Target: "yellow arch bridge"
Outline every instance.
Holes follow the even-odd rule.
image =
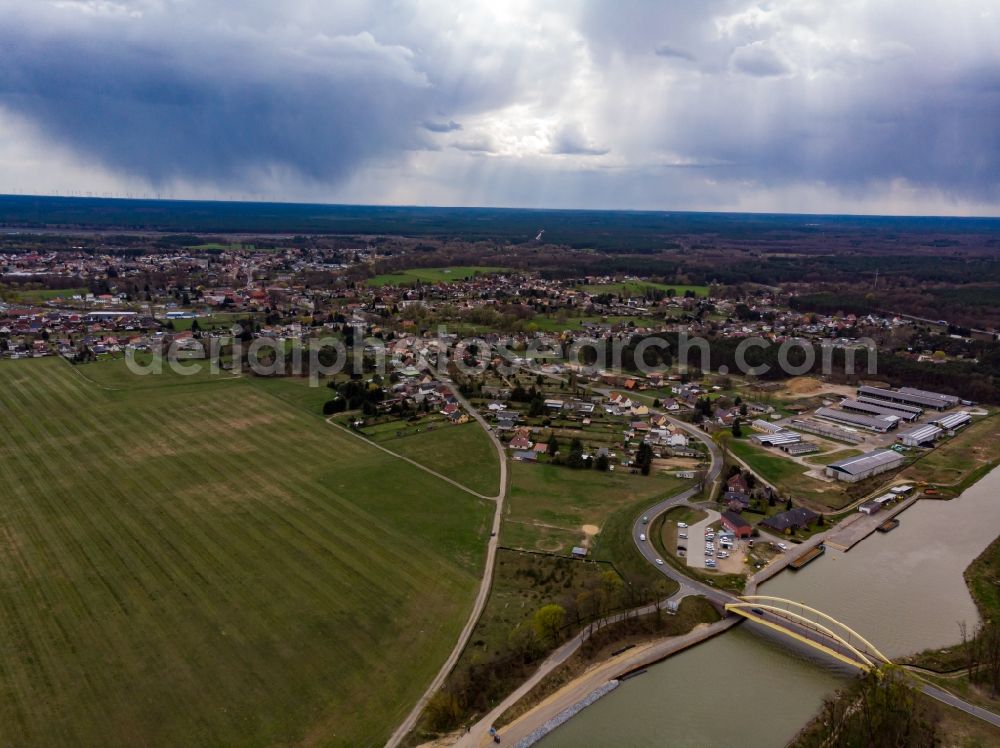
[[[776,597],[758,595],[740,597],[738,601],[726,604],[726,610],[776,630],[853,667],[865,670],[876,668],[891,661],[870,642],[848,626],[820,611],[800,603]]]

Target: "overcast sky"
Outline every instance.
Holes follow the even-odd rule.
[[[0,192],[119,194],[442,205],[1000,215],[1000,4],[995,0],[781,0],[761,3],[732,0],[501,1],[181,0],[0,0]]]

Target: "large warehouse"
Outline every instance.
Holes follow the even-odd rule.
[[[924,408],[939,410],[945,410],[958,405],[959,401],[958,397],[909,388],[902,388],[898,390],[893,390],[863,385],[858,388],[858,395],[870,398]]]
[[[931,425],[919,425],[898,434],[897,439],[903,444],[907,446],[915,447],[932,444],[943,433],[941,428]]]
[[[881,433],[885,433],[898,427],[899,416],[872,416],[825,407],[821,407],[816,410],[814,415],[817,417]]]
[[[830,477],[848,482],[856,482],[877,474],[899,467],[904,461],[904,457],[895,451],[889,450],[876,450],[864,454],[832,463],[826,467],[826,475]]]
[[[858,400],[850,399],[845,399],[840,403],[840,407],[846,410],[874,416],[892,416],[907,421],[914,421],[919,417],[920,413],[918,408],[916,413],[909,411],[903,411],[898,409],[892,405],[885,403],[876,403],[866,402],[859,398]]]
[[[901,413],[909,413],[918,416],[923,413],[923,409],[919,407],[907,405],[899,403],[894,403],[876,398],[864,396],[857,396],[857,401],[889,408]]]

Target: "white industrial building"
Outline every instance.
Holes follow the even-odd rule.
[[[938,418],[930,422],[945,430],[953,431],[967,424],[971,421],[971,414],[965,411],[961,411]]]
[[[832,463],[826,467],[826,475],[830,477],[848,482],[856,482],[866,478],[901,466],[905,458],[900,454],[892,450],[876,450],[864,454]]]
[[[899,433],[897,439],[906,446],[915,447],[932,444],[943,433],[941,428],[929,424],[915,427]]]

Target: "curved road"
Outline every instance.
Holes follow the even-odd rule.
[[[655,563],[660,554],[647,537],[646,542],[640,539],[657,517],[673,507],[684,504],[701,490],[701,486],[696,486],[654,504],[635,520],[632,530],[633,541],[639,551],[653,567],[679,584],[681,592],[703,595],[714,602],[722,604],[735,601],[737,598],[729,593],[696,580],[667,564],[660,565]],[[709,496],[713,493],[723,467],[722,452],[708,434],[689,424],[667,416],[671,424],[683,430],[703,443],[709,451],[710,463],[703,482],[709,489]],[[644,517],[648,519],[648,523],[642,521]]]
[[[387,748],[395,748],[415,726],[425,706],[433,695],[442,685],[463,652],[484,609],[490,594],[498,546],[503,504],[508,488],[508,474],[505,450],[483,417],[457,390],[449,380],[443,379],[449,386],[455,398],[486,432],[497,451],[500,465],[500,484],[498,494],[492,498],[496,505],[490,536],[488,541],[486,561],[482,581],[472,610],[451,653],[423,694],[403,721],[392,734],[386,744]],[[433,471],[427,470],[475,495],[480,495]]]

